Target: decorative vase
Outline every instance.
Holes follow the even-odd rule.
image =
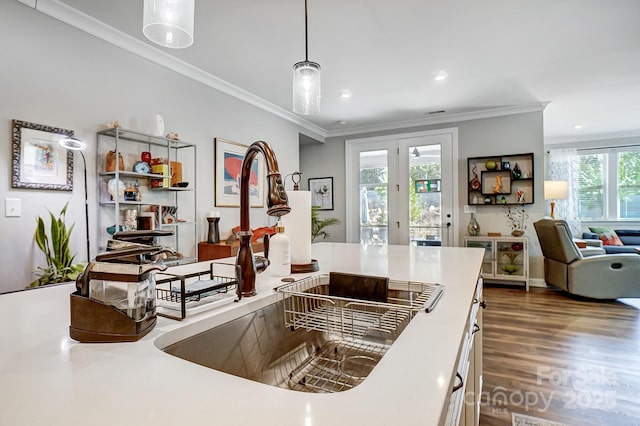
[[[514,180],[519,179],[522,177],[522,172],[517,162],[515,165],[512,171],[512,176]]]
[[[471,213],[471,218],[467,228],[467,231],[470,236],[475,236],[479,235],[480,231],[480,226],[476,219],[475,214],[476,213]]]
[[[108,181],[107,186],[107,190],[110,196],[112,201],[118,200],[119,201],[125,201],[124,196],[125,191],[125,187],[124,183],[120,180],[115,180],[117,179],[113,178]]]
[[[105,166],[107,172],[111,172],[115,171],[116,167],[116,151],[109,151],[106,155],[106,162]],[[118,156],[118,169],[123,172],[125,168],[124,166],[124,162],[122,154],[118,152],[117,158]]]

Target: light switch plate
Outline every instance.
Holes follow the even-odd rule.
[[[464,205],[464,213],[468,214],[469,213],[475,213],[476,211],[476,206]]]
[[[5,198],[5,217],[21,217],[21,199],[17,198]]]

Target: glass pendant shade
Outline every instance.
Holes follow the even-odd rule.
[[[195,0],[144,0],[143,13],[143,33],[148,39],[157,44],[165,47],[174,48],[185,48],[193,44],[194,22],[194,14]]]
[[[321,86],[320,72],[321,68],[318,63],[307,61],[297,62],[293,67],[293,111],[298,114],[305,115],[310,115],[320,112]]]

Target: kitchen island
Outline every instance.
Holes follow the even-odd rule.
[[[313,257],[319,261],[321,272],[337,271],[389,277],[393,279],[441,283],[445,286],[444,294],[432,312],[419,312],[364,382],[351,390],[330,394],[303,393],[272,387],[193,364],[162,352],[159,348],[216,326],[277,301],[281,296],[272,290],[281,282],[266,272],[257,276],[257,296],[189,316],[183,322],[159,317],[156,327],[137,343],[83,344],[69,338],[69,295],[75,288],[70,284],[0,295],[0,378],[0,425],[178,425],[371,425],[437,425],[452,421],[452,388],[461,383],[456,374],[469,379],[461,392],[469,392],[478,381],[470,337],[478,308],[481,288],[477,283],[483,255],[483,249],[467,248],[388,246],[363,246],[356,244],[320,243],[313,245]],[[461,421],[472,425],[478,418],[463,415]],[[193,264],[178,268],[200,270],[207,265]]]

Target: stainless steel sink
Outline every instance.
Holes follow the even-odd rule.
[[[284,289],[282,300],[251,313],[166,347],[162,349],[167,353],[200,365],[250,380],[292,390],[310,392],[337,392],[351,389],[364,381],[414,315],[404,315],[399,321],[397,311],[417,313],[415,304],[403,304],[402,308],[389,308],[390,304],[326,296],[314,291],[326,283],[319,282],[310,284],[302,282],[304,289],[297,285]],[[389,299],[412,298],[414,292],[400,291],[389,291]],[[394,318],[392,331],[388,330],[389,316]],[[372,316],[377,318],[375,326],[364,324],[371,321]],[[441,294],[441,287],[435,301]],[[425,308],[421,301],[420,308]]]

